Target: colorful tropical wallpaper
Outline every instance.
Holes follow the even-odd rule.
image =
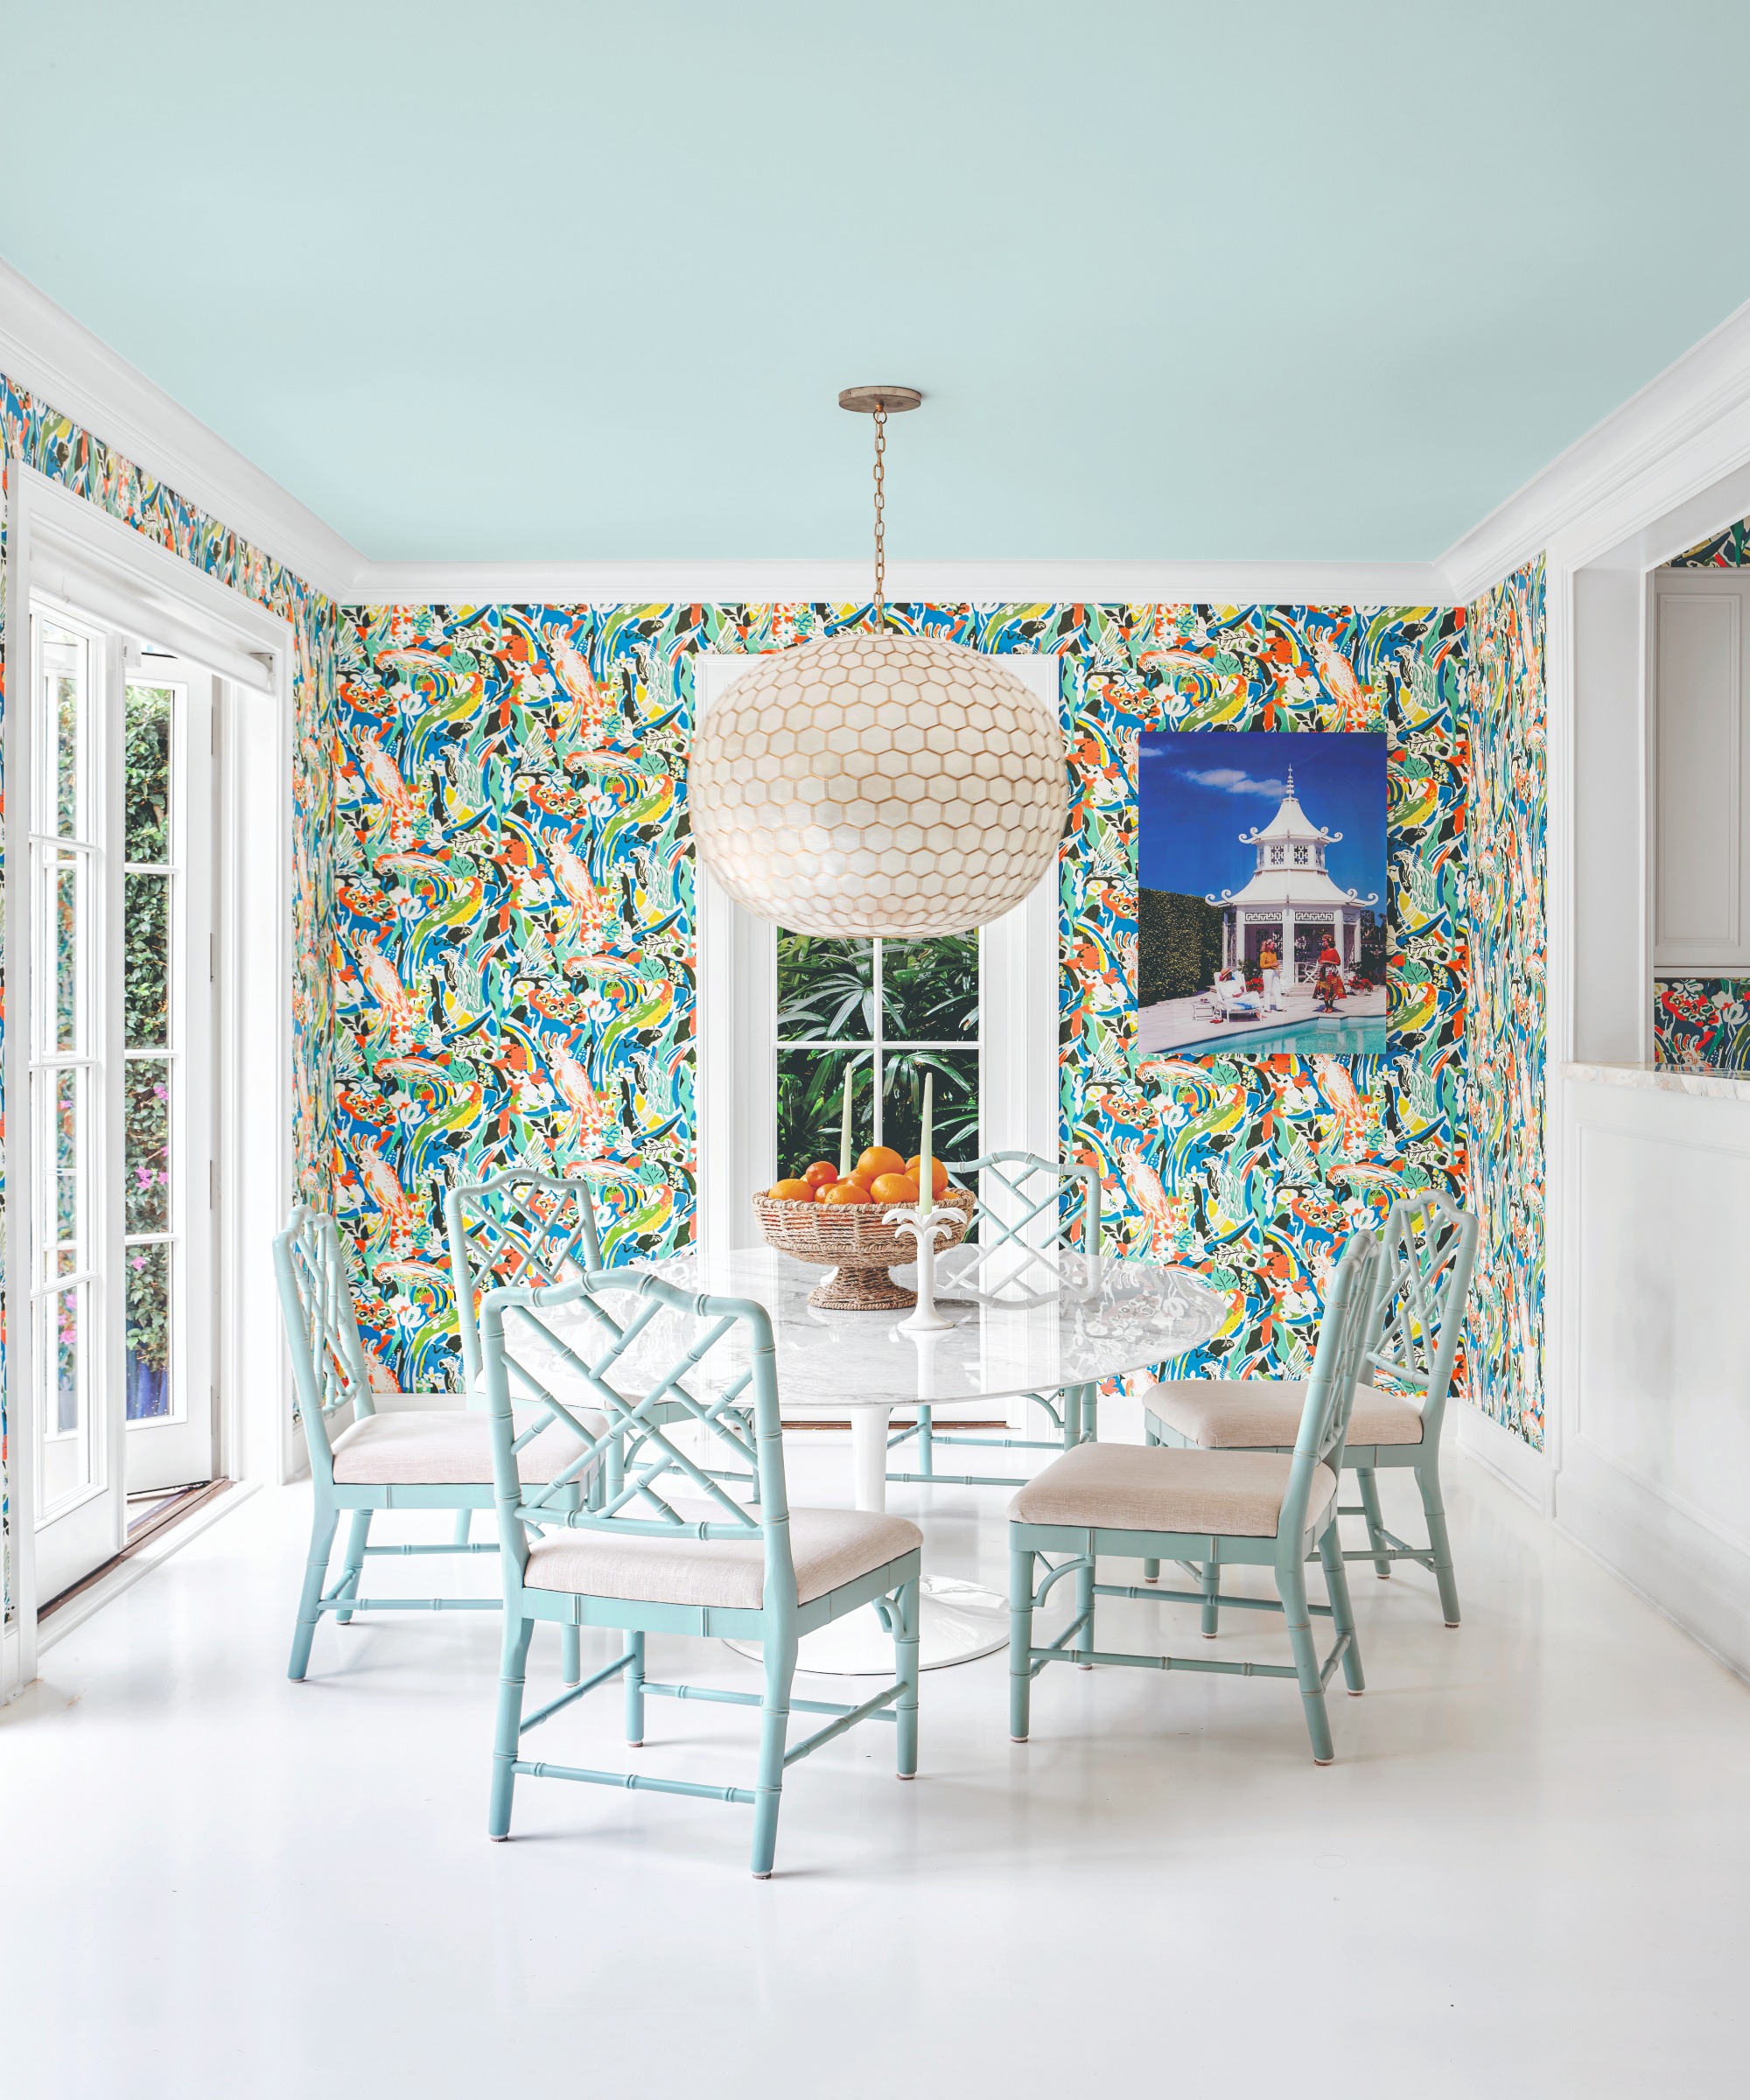
[[[1742,520],[1672,559],[1666,566],[1677,568],[1731,567],[1750,566],[1750,520]]]
[[[1063,855],[1062,1106],[1067,1144],[1099,1165],[1116,1244],[1200,1266],[1232,1296],[1228,1326],[1203,1354],[1207,1368],[1292,1372],[1307,1362],[1324,1277],[1346,1232],[1402,1186],[1465,1186],[1466,965],[1473,936],[1465,875],[1471,657],[1465,612],[1289,607],[900,606],[891,618],[983,648],[1058,654],[1076,790],[1073,833]],[[613,1248],[672,1248],[688,1239],[692,1213],[692,916],[683,777],[696,654],[779,648],[867,618],[863,606],[718,605],[591,607],[364,608],[342,626],[334,959],[336,1200],[357,1257],[362,1315],[382,1376],[410,1386],[452,1382],[456,1361],[440,1212],[443,1186],[514,1160],[592,1165]],[[1147,725],[1269,730],[1386,728],[1391,746],[1392,1054],[1368,1059],[1135,1059],[1137,758],[1140,732]],[[1479,1396],[1502,1418],[1531,1432],[1538,1418],[1518,1354],[1481,1352],[1511,1382]],[[1502,767],[1531,799],[1522,822],[1541,838],[1541,784]],[[1486,934],[1513,938],[1523,913]]]
[[[289,620],[294,634],[293,790],[303,821],[296,827],[294,850],[294,1152],[300,1185],[313,1200],[326,1200],[329,1133],[332,1124],[328,1074],[332,1021],[328,1004],[329,976],[322,962],[325,927],[332,916],[329,843],[332,832],[334,606],[284,567],[47,404],[0,374],[0,455],[10,494],[14,462],[22,460],[201,570]],[[10,1599],[10,1478],[4,1384],[0,1384],[0,1508],[5,1525],[5,1597]],[[6,690],[4,626],[0,626],[0,704]],[[0,562],[4,555],[4,518],[0,516]]]
[[[1750,1072],[1750,977],[1662,978],[1655,986],[1655,1064],[1693,1071]]]
[[[1470,970],[1466,1051],[1470,1089],[1471,1200],[1481,1226],[1470,1322],[1472,1392],[1491,1414],[1535,1445],[1543,1445],[1543,1314],[1544,1284],[1544,1110],[1547,755],[1544,664],[1544,577],[1541,557],[1497,585],[1472,608],[1467,705],[1471,739],[1469,854]]]

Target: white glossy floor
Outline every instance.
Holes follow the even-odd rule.
[[[524,1781],[513,1844],[490,1844],[482,1828],[498,1622],[484,1614],[323,1628],[309,1684],[283,1676],[307,1503],[300,1491],[259,1494],[47,1653],[43,1680],[0,1718],[0,1969],[18,2100],[236,2100],[535,2091],[618,2095],[1048,2096],[1165,2090],[1228,2096],[1740,2096],[1746,2089],[1745,1964],[1750,1953],[1750,1691],[1462,1458],[1448,1467],[1466,1625],[1444,1632],[1422,1574],[1355,1578],[1369,1692],[1333,1701],[1339,1762],[1312,1767],[1293,1690],[1264,1683],[1054,1668],[1037,1686],[1032,1745],[1007,1742],[1003,1656],[925,1676],[920,1779],[891,1776],[891,1732],[856,1731],[791,1774],[774,1881],[747,1876],[747,1810]],[[752,1766],[746,1718],[730,1710],[652,1701],[649,1768],[738,1781]],[[927,1565],[1003,1582],[1000,1493],[934,1490]],[[553,1723],[544,1756],[618,1764],[618,1699],[612,1692]],[[837,1499],[847,1454],[798,1438],[792,1498]],[[675,1642],[655,1668],[752,1684],[755,1670],[718,1648]],[[1102,1645],[1144,1644],[1147,1607],[1113,1604]],[[1282,1636],[1250,1614],[1223,1648],[1261,1655]],[[1172,1648],[1200,1651],[1193,1615],[1172,1611]]]

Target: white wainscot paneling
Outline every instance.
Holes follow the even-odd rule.
[[[1575,1208],[1576,1350],[1557,1502],[1558,1521],[1740,1671],[1750,1672],[1750,1103],[1580,1084],[1568,1088],[1577,1200]]]

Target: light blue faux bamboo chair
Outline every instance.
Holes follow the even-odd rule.
[[[899,1776],[916,1773],[920,1532],[910,1522],[882,1513],[788,1508],[771,1321],[757,1302],[690,1294],[636,1269],[616,1269],[552,1290],[494,1290],[483,1301],[480,1331],[494,1438],[505,1602],[504,1652],[489,1810],[489,1835],[508,1837],[515,1779],[533,1775],[717,1799],[755,1807],[752,1872],[763,1879],[773,1870],[782,1776],[789,1767],[858,1723],[878,1718],[896,1723]],[[762,1718],[757,1776],[751,1788],[528,1760],[521,1740],[579,1696],[617,1676],[624,1679],[626,1739],[641,1746],[648,1697],[687,1698],[759,1707]],[[854,1706],[792,1699],[800,1637],[863,1606],[873,1606],[895,1640],[895,1679]],[[523,1487],[511,1408],[513,1369],[539,1387],[559,1368],[587,1386],[608,1420],[540,1492]],[[764,1693],[646,1680],[646,1634],[653,1632],[757,1641],[763,1648]],[[539,1621],[620,1629],[622,1654],[525,1718],[524,1670],[530,1634]],[[758,1507],[738,1503],[656,1418],[679,1396],[694,1432],[759,1474]],[[596,1509],[576,1507],[575,1483],[618,1440],[624,1476]],[[787,1740],[791,1709],[830,1717],[794,1746]],[[708,1404],[688,1397],[687,1380],[718,1393]],[[751,1388],[752,1433],[741,1425]]]
[[[459,1186],[446,1192],[444,1204],[466,1384],[473,1405],[486,1404],[477,1310],[486,1292],[508,1286],[540,1288],[576,1281],[606,1267],[593,1203],[585,1180],[513,1166],[482,1183]],[[621,1456],[618,1438],[611,1439],[598,1480],[612,1489],[619,1481]],[[686,1401],[678,1398],[656,1407],[652,1418],[658,1425],[690,1419]],[[751,1466],[715,1471],[714,1476],[758,1488]],[[471,1512],[458,1517],[458,1541],[467,1537]],[[734,1418],[752,1434],[744,1410]],[[522,1374],[512,1362],[513,1381]]]
[[[1034,1257],[1018,1278],[1018,1285],[1049,1286],[1056,1255],[1096,1251],[1100,1244],[1100,1184],[1091,1166],[1053,1161],[1024,1151],[993,1152],[951,1170],[960,1182],[979,1193],[968,1235],[987,1253],[1004,1250]],[[1089,1385],[1023,1396],[1046,1413],[1054,1433],[1046,1437],[1004,1436],[937,1429],[930,1405],[919,1405],[916,1422],[889,1435],[890,1452],[915,1438],[919,1471],[889,1471],[889,1481],[1019,1488],[1027,1476],[990,1476],[942,1472],[934,1464],[940,1446],[1064,1451],[1096,1436],[1096,1387]]]
[[[1355,1473],[1361,1500],[1338,1514],[1365,1518],[1369,1544],[1344,1553],[1347,1561],[1373,1560],[1378,1576],[1389,1577],[1394,1559],[1410,1559],[1434,1573],[1446,1626],[1457,1627],[1460,1615],[1440,1480],[1441,1434],[1477,1247],[1478,1221],[1444,1194],[1427,1190],[1393,1203],[1385,1223],[1371,1315],[1368,1362],[1349,1424],[1345,1464]],[[1151,1443],[1222,1450],[1286,1450],[1293,1441],[1306,1390],[1304,1381],[1189,1381],[1159,1384],[1144,1395],[1145,1434]],[[1383,1525],[1376,1474],[1383,1466],[1414,1470],[1430,1537],[1426,1548],[1410,1545]],[[1203,1631],[1212,1638],[1218,1630],[1221,1596],[1213,1589],[1206,1600]]]
[[[1193,1450],[1085,1443],[1061,1456],[1026,1487],[1011,1502],[1011,1735],[1018,1742],[1029,1737],[1032,1679],[1050,1662],[1192,1670],[1294,1680],[1299,1686],[1315,1762],[1327,1764],[1334,1755],[1324,1690],[1340,1661],[1348,1690],[1359,1695],[1364,1682],[1336,1523],[1337,1480],[1366,1337],[1376,1242],[1366,1234],[1354,1235],[1333,1277],[1293,1453]],[[1294,1661],[1285,1665],[1102,1651],[1096,1644],[1095,1613],[1099,1596],[1201,1603],[1201,1593],[1098,1582],[1096,1564],[1100,1553],[1155,1561],[1172,1559],[1210,1566],[1243,1563],[1271,1569],[1277,1599],[1228,1599],[1231,1603],[1284,1612]],[[1054,1584],[1067,1577],[1075,1581],[1075,1616],[1048,1647],[1033,1645],[1032,1617]],[[1330,1603],[1311,1604],[1306,1595],[1305,1563],[1315,1554],[1324,1567]],[[1333,1619],[1336,1640],[1321,1662],[1310,1622],[1313,1614]],[[1036,1560],[1056,1552],[1070,1557],[1052,1564],[1035,1589]]]
[[[305,1677],[317,1623],[327,1613],[345,1625],[360,1611],[499,1610],[498,1598],[362,1598],[358,1592],[366,1558],[497,1553],[497,1544],[368,1544],[373,1514],[396,1508],[467,1513],[494,1503],[491,1428],[485,1412],[447,1406],[378,1412],[334,1221],[299,1204],[274,1242],[275,1264],[298,1400],[310,1459],[313,1499],[312,1538],[289,1669],[294,1681]],[[561,1424],[544,1407],[524,1411],[520,1460],[526,1477],[542,1481],[580,1448],[578,1437],[593,1417]],[[352,1517],[340,1577],[332,1587],[324,1586],[340,1512]],[[579,1642],[574,1628],[561,1639],[566,1683],[578,1681]],[[354,1419],[331,1438],[330,1423],[349,1407]]]

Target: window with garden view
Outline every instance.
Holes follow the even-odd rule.
[[[797,1173],[813,1159],[838,1160],[842,1092],[847,1070],[852,1074],[854,1152],[878,1143],[909,1157],[919,1149],[924,1076],[934,1074],[934,1153],[950,1164],[969,1161],[979,1150],[980,948],[977,933],[920,941],[816,937],[779,930],[777,943],[777,1153],[780,1173]]]

